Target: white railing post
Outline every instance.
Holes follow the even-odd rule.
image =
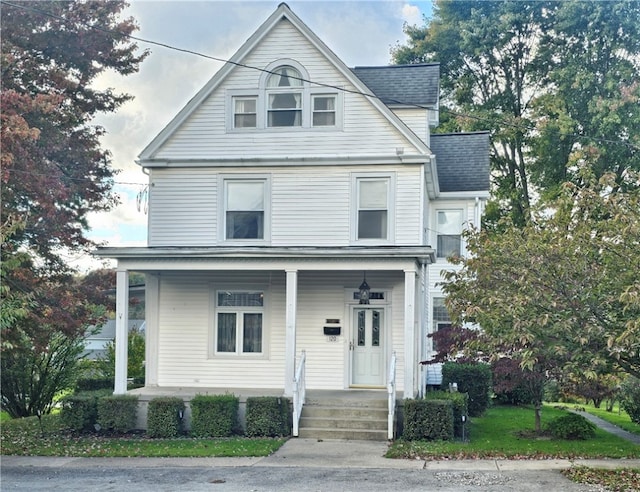
[[[389,369],[388,384],[387,383],[388,395],[388,439],[391,440],[394,438],[394,426],[396,403],[396,355],[393,351],[391,358]]]
[[[302,351],[299,364],[296,370],[293,385],[293,436],[298,438],[299,432],[299,423],[306,396],[306,352]]]

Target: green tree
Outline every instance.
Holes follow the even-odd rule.
[[[446,120],[444,131],[489,129],[492,134],[492,163],[494,183],[494,201],[487,209],[487,219],[493,223],[505,214],[516,224],[523,225],[530,219],[529,211],[537,195],[548,193],[552,196],[565,181],[581,179],[576,171],[580,164],[588,163],[597,177],[614,171],[620,184],[627,169],[640,169],[640,116],[638,72],[640,68],[640,2],[622,0],[609,2],[554,1],[462,1],[436,0],[432,19],[423,27],[407,26],[408,43],[391,51],[395,63],[440,62],[442,75],[443,107],[455,116]]]
[[[636,376],[640,375],[640,192],[640,174],[627,172],[625,184],[629,191],[618,190],[618,177],[608,173],[597,181],[586,172],[582,178],[588,185],[581,187],[568,184],[561,190],[558,198],[533,211],[533,218],[524,228],[505,220],[499,233],[486,230],[469,232],[467,236],[469,257],[452,260],[462,267],[447,274],[447,282],[443,287],[452,317],[456,323],[472,322],[481,325],[483,335],[479,341],[467,344],[467,349],[517,359],[523,369],[553,376],[559,370],[580,371],[586,377],[597,378],[612,367]]]
[[[145,335],[137,329],[131,329],[128,335],[128,349],[127,372],[128,378],[139,379],[145,379]],[[112,341],[107,344],[107,351],[106,356],[98,361],[102,373],[107,377],[115,377],[115,343]]]
[[[0,20],[2,34],[1,57],[1,175],[2,280],[1,296],[2,360],[14,360],[31,351],[34,356],[22,360],[31,364],[48,359],[53,341],[63,338],[72,342],[83,335],[88,326],[98,324],[106,312],[98,307],[102,302],[88,283],[74,277],[74,272],[65,262],[65,253],[87,251],[95,246],[85,237],[89,212],[109,210],[118,200],[112,191],[114,172],[111,166],[110,153],[99,145],[103,129],[91,124],[95,114],[114,111],[132,96],[117,93],[112,89],[98,90],[93,83],[99,75],[108,70],[124,75],[134,73],[148,53],[136,54],[138,47],[125,36],[137,30],[134,20],[119,18],[126,2],[18,1],[3,4]],[[48,410],[49,404],[27,404],[23,408]],[[2,399],[9,398],[10,385],[2,385]],[[26,373],[37,374],[37,367],[25,368]],[[33,393],[27,396],[32,402],[41,398]],[[54,378],[44,370],[39,378]]]

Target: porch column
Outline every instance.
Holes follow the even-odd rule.
[[[415,336],[415,320],[416,278],[416,274],[415,270],[405,270],[405,287],[404,324],[404,398],[413,398],[415,395],[415,375],[417,362],[416,359]]]
[[[158,331],[159,287],[159,275],[146,274],[145,277],[145,386],[157,386],[158,382],[158,345],[159,335]]]
[[[118,395],[127,393],[127,372],[128,350],[128,310],[129,288],[129,272],[126,270],[118,270],[116,280],[116,302],[115,357],[115,375],[114,394]]]
[[[295,373],[296,349],[296,324],[297,302],[297,270],[286,270],[286,309],[285,332],[285,379],[284,390],[285,396],[292,396]]]

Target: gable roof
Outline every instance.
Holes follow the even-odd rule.
[[[291,10],[287,4],[283,2],[277,8],[271,16],[260,26],[228,61],[147,146],[139,155],[138,163],[153,160],[155,155],[174,133],[220,85],[236,66],[243,66],[242,60],[254,49],[279,22],[286,19],[323,54],[328,61],[355,87],[357,92],[370,95],[371,90],[325,45],[323,41],[304,24]],[[427,155],[431,153],[427,145],[414,133],[380,100],[376,97],[366,97],[369,101],[416,149],[418,153]],[[262,66],[255,69],[263,70]]]
[[[466,133],[431,134],[431,148],[435,155],[440,192],[453,192],[486,191],[490,190],[489,143],[489,132],[472,132]]]
[[[351,70],[366,84],[368,88],[388,106],[401,107],[421,106],[431,108],[436,108],[438,104],[439,92],[439,63],[429,63],[427,64],[355,67]]]

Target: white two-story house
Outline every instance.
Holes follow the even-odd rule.
[[[430,135],[438,122],[439,64],[348,68],[286,5],[282,4],[140,154],[138,163],[149,176],[148,247],[100,249],[100,256],[118,259],[116,394],[126,392],[126,335],[128,271],[146,273],[146,388],[239,391],[244,390],[292,396],[302,373],[308,390],[386,390],[391,383],[402,397],[412,397],[422,392],[428,376],[419,362],[430,357],[431,341],[426,335],[448,321],[437,284],[449,254],[465,254],[460,234],[467,223],[478,225],[489,190],[489,137],[487,133]]]

